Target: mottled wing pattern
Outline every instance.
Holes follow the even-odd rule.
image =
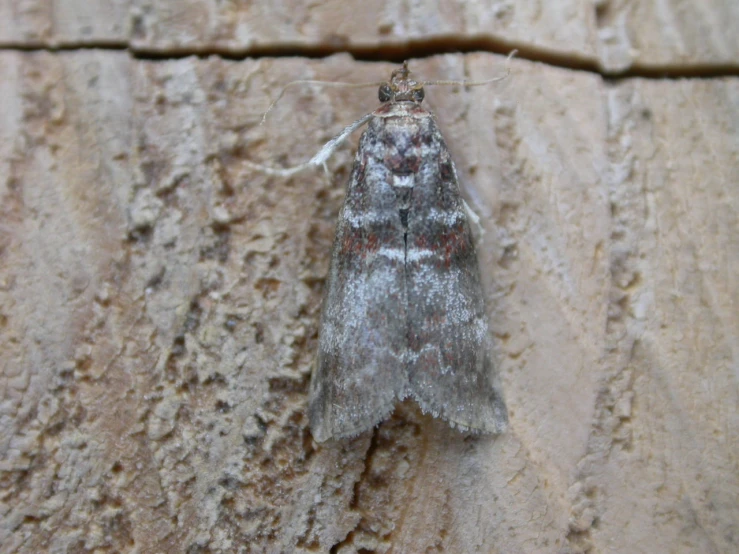
[[[338,221],[322,314],[318,356],[311,384],[311,398],[309,412],[312,434],[319,443],[330,438],[339,439],[355,435],[372,427],[391,414],[396,399],[406,387],[407,375],[403,364],[406,350],[407,303],[404,269],[404,232],[398,215],[395,192],[391,188],[382,156],[383,148],[376,128],[384,123],[373,118],[367,131],[362,136],[343,207]]]
[[[423,409],[461,428],[489,432],[501,432],[507,424],[507,412],[492,363],[491,345],[477,258],[454,167],[447,148],[433,119],[429,117],[422,123],[430,128],[421,129],[421,136],[434,138],[424,144],[421,153],[422,160],[416,176],[411,210],[408,217],[406,274],[408,294],[409,347],[410,353],[408,393],[417,400]]]

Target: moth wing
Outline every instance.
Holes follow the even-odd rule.
[[[408,288],[409,348],[412,354],[409,369],[408,393],[415,398],[424,410],[445,419],[458,428],[494,433],[502,432],[507,424],[507,411],[493,363],[490,337],[477,257],[452,161],[442,139],[439,156],[433,163],[439,163],[438,172],[422,171],[414,189],[413,215],[409,221],[407,242],[408,246],[407,279]]]
[[[312,435],[319,442],[353,436],[373,427],[392,413],[396,399],[406,387],[407,372],[404,366],[406,347],[406,305],[403,229],[397,212],[395,194],[383,176],[385,170],[379,161],[367,154],[367,148],[360,145],[342,210],[338,220],[321,320],[318,355],[312,379],[309,412]]]

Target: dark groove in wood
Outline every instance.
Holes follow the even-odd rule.
[[[517,58],[561,68],[597,74],[609,80],[618,80],[632,78],[659,79],[708,78],[739,77],[739,63],[647,65],[636,64],[621,72],[610,72],[601,67],[598,61],[576,52],[555,52],[549,49],[515,43],[487,37],[435,37],[421,40],[411,40],[374,46],[284,43],[277,45],[255,45],[236,48],[212,46],[205,48],[172,46],[165,48],[153,48],[119,40],[71,42],[51,45],[40,41],[22,43],[0,42],[0,51],[41,52],[69,52],[93,50],[126,51],[135,59],[158,61],[186,58],[191,56],[205,58],[213,56],[236,61],[252,58],[268,58],[299,57],[311,59],[319,59],[342,53],[350,54],[357,61],[401,63],[405,60],[425,58],[437,55],[456,53],[463,54],[484,52],[505,55],[514,49],[518,49]]]

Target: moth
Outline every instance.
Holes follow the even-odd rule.
[[[368,122],[359,144],[336,230],[320,323],[318,352],[310,388],[309,415],[312,434],[317,442],[354,436],[374,427],[390,415],[398,401],[412,397],[424,412],[440,417],[459,430],[498,434],[507,427],[507,412],[492,355],[491,342],[477,257],[466,207],[460,193],[456,169],[433,114],[422,106],[425,84],[450,84],[446,82],[417,82],[404,63],[379,90],[380,107],[348,127],[308,164],[323,164],[331,150],[353,130]]]

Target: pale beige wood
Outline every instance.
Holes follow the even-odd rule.
[[[456,0],[412,2],[393,0],[382,2],[331,0],[319,2],[226,2],[219,0],[110,0],[91,2],[87,0],[0,0],[0,45],[38,47],[128,45],[135,51],[162,55],[186,52],[256,55],[265,52],[318,52],[348,50],[361,54],[385,52],[386,56],[421,48],[425,53],[436,48],[496,50],[518,47],[528,59],[553,59],[563,64],[596,66],[609,73],[637,70],[702,71],[736,71],[739,54],[739,4],[732,0],[665,0],[657,2],[634,2],[626,0],[563,0],[544,2],[539,0],[468,2]]]
[[[601,67],[606,71],[617,72],[634,68],[643,69],[662,69],[677,72],[724,66],[736,72],[739,58],[739,41],[736,30],[739,26],[739,3],[731,0],[663,0],[659,1],[599,0],[596,4],[596,23],[598,30],[598,57]]]
[[[91,45],[95,46],[124,45],[130,36],[130,0],[0,0],[0,46],[5,47],[62,47]]]
[[[340,444],[314,445],[306,426],[307,387],[333,227],[357,138],[336,152],[329,175],[309,171],[286,180],[255,173],[246,161],[288,164],[307,160],[332,135],[377,104],[375,89],[292,91],[260,127],[260,116],[281,84],[296,78],[371,80],[385,77],[393,66],[352,62],[346,55],[315,61],[133,60],[123,53],[91,51],[70,53],[0,53],[0,378],[1,542],[4,553],[110,549],[125,552],[355,552],[362,548],[380,552],[733,552],[739,523],[738,423],[739,297],[737,79],[663,81],[631,80],[608,86],[597,76],[514,60],[511,79],[484,89],[432,88],[426,103],[437,114],[471,204],[483,219],[480,253],[496,348],[511,414],[511,431],[497,438],[468,439],[406,404],[376,432]],[[485,78],[503,70],[502,57],[483,55],[434,57],[411,66],[421,76]]]
[[[142,16],[133,45],[138,48],[186,47],[194,48],[213,47],[239,51],[253,47],[279,47],[285,45],[314,46],[334,48],[376,48],[380,46],[406,46],[414,42],[450,38],[508,41],[537,48],[567,53],[579,58],[592,59],[596,48],[594,26],[595,13],[590,3],[577,0],[561,0],[557,2],[526,1],[522,2],[496,1],[492,2],[426,1],[413,3],[404,1],[373,2],[332,0],[315,3],[223,3],[212,1],[137,0],[133,3]]]
[[[735,78],[706,81],[655,82],[636,80],[608,91],[610,173],[607,181],[612,206],[610,259],[611,293],[608,326],[608,352],[604,357],[604,379],[586,455],[578,466],[579,497],[583,505],[595,510],[598,531],[590,531],[600,548],[615,544],[624,552],[732,552],[736,541],[739,510],[734,499],[739,495],[739,389],[737,385],[739,344],[739,228],[738,224],[739,136],[737,129],[739,83]]]

